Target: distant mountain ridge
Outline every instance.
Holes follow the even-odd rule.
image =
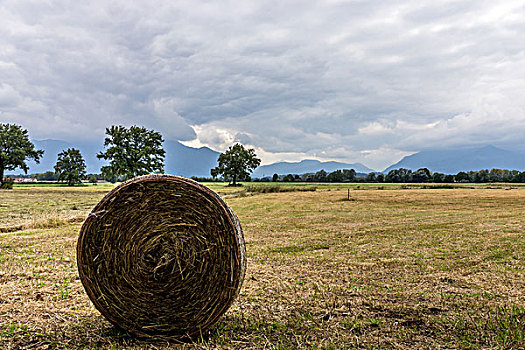
[[[376,171],[369,168],[360,163],[351,163],[353,164],[331,161],[323,162],[316,160],[307,159],[299,162],[279,162],[267,165],[259,166],[252,174],[252,178],[270,177],[276,173],[279,175],[313,173],[323,169],[328,173],[340,169],[353,169],[358,173],[368,173]]]
[[[217,160],[220,154],[220,153],[213,150],[207,147],[195,148],[184,145],[177,141],[165,141],[164,146],[166,151],[165,166],[166,173],[188,177],[196,176],[199,177],[211,177],[210,170],[218,165]]]
[[[398,162],[386,168],[383,172],[387,174],[390,170],[404,168],[414,170],[421,168],[427,168],[433,172],[438,172],[448,174],[456,174],[461,171],[473,171],[496,168],[522,171],[525,170],[525,154],[498,148],[491,145],[477,148],[462,149],[426,150],[405,157]]]

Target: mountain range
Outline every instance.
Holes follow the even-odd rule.
[[[393,169],[404,168],[414,170],[427,167],[430,171],[453,174],[463,171],[497,168],[525,171],[525,154],[501,149],[490,145],[483,147],[464,149],[426,150],[407,156],[384,170],[384,174]],[[204,177],[210,177],[210,169],[216,166],[219,153],[207,147],[195,148],[186,146],[177,141],[164,141],[164,147],[166,151],[165,166],[165,173],[189,177],[193,176]],[[36,148],[46,151],[39,164],[32,161],[27,163],[30,168],[29,173],[42,173],[48,171],[52,171],[57,159],[57,154],[68,148],[78,148],[86,162],[88,173],[99,173],[100,169],[106,162],[96,158],[96,154],[103,150],[103,143],[92,143],[74,144],[64,141],[47,139],[49,140],[32,140]],[[306,159],[299,162],[279,162],[258,167],[252,174],[252,178],[270,177],[276,173],[280,175],[314,173],[322,169],[329,173],[338,169],[353,169],[358,173],[368,173],[376,171],[360,163],[344,163],[332,161],[322,162],[316,160]],[[21,174],[20,168],[5,174]]]
[[[465,171],[497,168],[501,169],[518,170],[522,171],[525,170],[525,154],[498,148],[491,145],[482,147],[463,149],[433,150],[425,150],[405,157],[398,162],[385,169],[383,173],[387,173],[393,169],[404,168],[414,170],[421,168],[427,168],[433,172],[438,172],[448,174],[456,174],[461,171]]]
[[[176,141],[167,141],[163,144],[166,150],[165,167],[166,173],[171,174],[179,175],[187,177],[195,176],[200,177],[210,177],[210,170],[217,166],[217,160],[220,154],[219,152],[214,151],[207,147],[195,148],[186,146]]]

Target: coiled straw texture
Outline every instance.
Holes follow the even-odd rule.
[[[186,178],[168,175],[147,175],[124,183],[114,189],[100,201],[86,219],[81,229],[77,247],[77,260],[80,278],[87,293],[96,308],[113,324],[133,334],[185,338],[200,335],[216,323],[230,306],[240,290],[246,270],[246,258],[244,238],[240,224],[235,214],[219,196],[206,187]]]

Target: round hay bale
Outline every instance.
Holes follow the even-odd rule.
[[[135,335],[150,335],[183,338],[201,334],[216,323],[230,306],[240,290],[246,270],[246,256],[244,238],[238,218],[228,206],[215,192],[189,179],[168,175],[148,175],[131,180],[120,185],[107,194],[87,217],[81,229],[77,246],[77,260],[80,278],[87,293],[96,308],[113,324]]]

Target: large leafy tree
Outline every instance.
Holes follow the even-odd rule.
[[[348,182],[354,182],[356,179],[356,171],[353,169],[343,169],[343,181]]]
[[[428,168],[421,168],[412,173],[412,181],[415,182],[428,182],[432,180],[432,176]]]
[[[125,180],[138,176],[156,172],[159,173],[163,172],[165,151],[162,146],[163,140],[162,135],[158,132],[141,127],[135,126],[128,128],[119,125],[106,128],[106,136],[104,145],[107,149],[103,152],[97,153],[97,158],[108,160],[110,164],[101,168],[102,174],[109,179],[121,178]]]
[[[57,158],[57,162],[55,166],[54,165],[55,172],[58,176],[58,181],[67,181],[68,186],[72,186],[76,184],[82,182],[86,175],[86,165],[84,160],[79,150],[74,148],[70,148],[58,154]]]
[[[398,169],[394,169],[389,171],[389,172],[386,176],[385,181],[389,182],[400,183],[405,182],[403,183],[411,182],[412,180],[412,172],[410,169],[400,168]]]
[[[260,165],[261,160],[256,155],[254,149],[247,149],[241,144],[237,143],[236,145],[230,146],[228,150],[220,155],[218,159],[218,167],[211,169],[211,175],[214,177],[221,175],[236,185],[237,181],[246,179],[256,167]]]
[[[37,163],[39,163],[40,159],[43,156],[44,150],[36,150],[34,144],[29,139],[27,130],[23,129],[21,126],[13,124],[0,124],[0,185],[3,185],[5,170],[15,170],[16,168],[20,168],[27,174],[28,168],[26,161],[32,159]]]

